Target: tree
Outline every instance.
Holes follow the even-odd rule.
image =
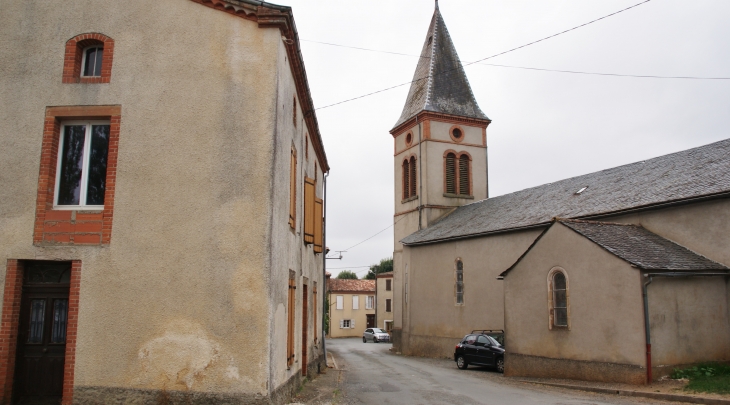
[[[393,258],[389,257],[381,260],[379,264],[375,264],[371,266],[369,271],[364,278],[370,280],[376,279],[376,275],[379,274],[393,271]]]
[[[352,271],[348,270],[343,270],[337,275],[337,279],[358,279],[357,275]]]

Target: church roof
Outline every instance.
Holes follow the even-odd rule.
[[[638,225],[575,220],[561,220],[559,222],[603,248],[609,252],[640,269],[649,270],[689,271],[708,270],[730,270],[728,267],[711,260],[669,240],[649,231]]]
[[[638,225],[578,220],[556,219],[552,223],[559,223],[565,226],[638,269],[653,271],[729,271],[728,267],[709,259],[658,235]],[[501,273],[499,277],[505,277],[529,253],[547,231],[546,229],[510,268]]]
[[[423,111],[429,111],[471,118],[488,120],[489,119],[480,109],[473,94],[464,70],[436,2],[436,6],[413,78],[407,99],[401,115],[395,127],[397,127]]]
[[[433,225],[408,236],[400,241],[406,245],[418,245],[471,237],[547,225],[554,217],[567,218],[590,218],[637,209],[647,208],[720,195],[727,196],[730,191],[730,139],[707,145],[639,162],[567,179],[476,202],[459,208]]]

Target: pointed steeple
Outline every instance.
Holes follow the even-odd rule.
[[[461,63],[442,17],[436,0],[435,9],[416,69],[408,96],[401,115],[395,126],[396,127],[423,111],[429,111],[464,117],[488,120],[487,116],[482,112],[476,101]]]

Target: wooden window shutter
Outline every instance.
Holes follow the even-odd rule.
[[[451,194],[457,194],[456,181],[456,157],[453,153],[449,153],[446,157],[445,166],[445,184],[446,188],[445,192]]]
[[[410,197],[413,197],[417,195],[417,191],[416,186],[417,186],[416,175],[416,161],[415,157],[411,157],[410,162],[410,171],[409,175],[410,179]]]
[[[323,253],[323,200],[315,197],[314,210],[314,246],[313,248],[315,253]]]
[[[296,225],[296,201],[297,171],[297,161],[296,150],[292,148],[291,154],[290,169],[290,203],[289,224],[292,229],[295,229]]]
[[[402,199],[404,200],[409,198],[410,196],[410,187],[409,182],[410,174],[409,164],[408,160],[404,160],[402,169],[403,183],[403,195]]]
[[[462,155],[459,159],[459,194],[464,195],[471,195],[470,191],[469,172],[469,159],[467,155]]]
[[[315,221],[315,183],[313,179],[305,177],[304,190],[304,243],[309,244],[314,243]]]

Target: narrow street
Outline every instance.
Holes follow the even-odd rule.
[[[446,359],[413,358],[389,353],[390,344],[363,343],[360,339],[327,339],[327,349],[335,356],[338,369],[342,370],[342,399],[339,403],[356,404],[560,404],[640,404],[663,403],[649,400],[595,394],[579,391],[548,388],[519,382],[486,368],[470,368],[466,370],[459,370],[453,361]]]

